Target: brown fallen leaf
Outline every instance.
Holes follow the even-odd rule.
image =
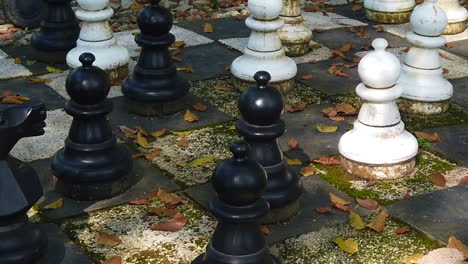
[[[336,57],[345,58],[345,55],[339,50],[335,50],[331,49],[330,52],[332,53],[330,57],[329,58],[329,59],[338,58]]]
[[[321,156],[319,159],[313,160],[313,162],[326,165],[340,165],[341,163],[341,161],[332,157],[325,156]]]
[[[136,129],[138,133],[140,133],[144,136],[146,137],[150,135],[149,134],[142,126],[136,126],[135,129]]]
[[[49,83],[53,81],[52,79],[42,78],[31,78],[27,81],[31,84],[38,83]]]
[[[308,80],[314,78],[314,75],[310,74],[302,76],[303,81],[304,80]]]
[[[160,137],[164,135],[167,131],[167,129],[165,128],[162,129],[151,133],[151,136],[156,137]]]
[[[331,202],[331,203],[336,204],[342,205],[346,205],[350,204],[350,202],[345,200],[330,192],[329,193],[329,198]]]
[[[356,36],[358,36],[360,38],[365,39],[370,38],[365,34],[364,30],[364,26],[360,26],[360,28],[358,32],[357,31]]]
[[[383,26],[382,25],[378,25],[376,28],[376,31],[379,32],[384,32],[385,30]]]
[[[6,97],[2,99],[1,103],[6,104],[22,104],[26,101],[21,100],[18,96],[6,96]]]
[[[353,11],[358,11],[362,9],[362,5],[355,5],[350,9]]]
[[[172,52],[172,57],[173,57],[183,54],[183,50],[181,49],[176,49],[176,50]]]
[[[333,121],[337,121],[337,122],[345,120],[345,118],[341,116],[331,116],[333,117],[328,117],[329,119]]]
[[[177,49],[180,48],[184,47],[186,44],[186,42],[184,41],[178,41],[174,42],[171,46],[171,48]]]
[[[448,74],[449,72],[449,70],[445,68],[441,69],[443,70],[443,74]]]
[[[6,97],[11,96],[16,96],[18,95],[12,92],[13,91],[5,90],[7,91],[3,91],[0,95],[0,100],[2,100]]]
[[[322,8],[320,6],[316,5],[312,5],[304,7],[304,11],[307,12],[317,12],[322,11]]]
[[[159,155],[160,157],[160,154],[162,150],[159,148],[155,148],[151,151],[146,153],[144,153],[144,157],[145,156],[147,160],[152,161],[154,161]]]
[[[184,120],[190,122],[195,122],[199,120],[199,117],[195,114],[189,110],[187,110],[184,116]]]
[[[207,106],[199,102],[200,103],[197,103],[193,105],[192,104],[192,108],[198,111],[203,112],[207,110],[208,108]]]
[[[468,176],[463,177],[460,181],[460,184],[468,183]]]
[[[184,60],[180,58],[175,56],[172,56],[172,58],[174,61],[181,62]]]
[[[119,126],[119,129],[125,134],[136,134],[137,132],[137,130],[134,130],[126,126]]]
[[[351,210],[348,206],[339,204],[334,204],[333,202],[332,206],[335,208],[344,212],[350,212]]]
[[[440,173],[434,173],[429,176],[429,180],[435,185],[441,187],[445,187],[446,185],[446,180],[444,176]]]
[[[271,231],[267,226],[261,225],[260,228],[261,231],[264,235],[269,236],[273,233]]]
[[[373,230],[380,233],[381,232],[384,230],[385,224],[387,219],[389,215],[387,211],[385,209],[381,209],[379,213],[373,218],[367,226]]]
[[[137,134],[136,143],[140,146],[147,149],[152,148],[152,147],[151,143],[150,145],[146,137],[144,136],[139,132]]]
[[[453,248],[457,249],[462,252],[466,260],[467,258],[468,260],[468,246],[465,245],[459,240],[454,236],[450,236],[448,240],[448,244],[447,247],[449,248]]]
[[[226,72],[227,71],[231,71],[232,66],[230,65],[229,65],[225,67]]]
[[[17,64],[21,64],[22,62],[21,58],[17,57],[14,59],[14,63]]]
[[[351,104],[347,103],[339,103],[335,106],[335,110],[339,113],[346,116],[354,116],[358,114],[357,110]]]
[[[214,28],[212,24],[210,23],[205,23],[204,28],[204,32],[207,33],[212,33],[214,32]]]
[[[102,264],[122,264],[122,257],[120,256],[115,256],[113,257],[112,257],[104,261]]]
[[[394,229],[394,232],[397,234],[404,234],[410,232],[412,232],[410,231],[412,230],[407,227],[402,227]]]
[[[145,157],[145,153],[139,153],[131,155],[132,160],[133,159],[137,159],[143,157]]]
[[[370,210],[375,210],[379,208],[380,206],[378,202],[372,199],[362,199],[356,198],[357,203],[362,207],[363,207]]]
[[[332,209],[329,207],[321,207],[313,209],[318,213],[319,213],[323,214],[332,212]]]
[[[101,232],[98,238],[97,244],[113,247],[118,245],[122,243],[122,240],[116,235],[110,234],[105,232]]]
[[[226,92],[231,90],[227,87],[223,85],[219,85],[215,86],[215,88],[216,90]]]
[[[138,198],[131,201],[127,203],[130,205],[147,205],[151,202],[146,198]]]
[[[299,143],[296,139],[292,139],[288,141],[288,145],[290,149],[297,149],[299,145]]]
[[[452,43],[447,43],[444,45],[448,48],[453,48],[454,46],[454,44]]]
[[[410,193],[406,193],[403,198],[403,199],[407,200],[412,198],[413,197]]]
[[[339,48],[339,51],[343,53],[346,53],[352,50],[353,46],[354,43],[352,42],[350,42],[346,44]]]
[[[293,106],[294,105],[285,104],[284,108],[285,112],[289,112],[291,113],[303,111],[307,106],[307,102],[302,102],[298,104]]]
[[[177,146],[182,147],[184,148],[189,146],[189,141],[188,137],[185,136],[183,137],[177,142]]]
[[[182,203],[182,199],[171,193],[163,189],[158,189],[157,196],[165,205],[168,208],[172,208],[172,209],[176,207],[180,204]]]
[[[159,217],[174,217],[179,211],[175,209],[164,208],[158,207],[148,207],[148,212],[153,214]]]
[[[184,215],[179,212],[170,220],[161,222],[151,227],[150,229],[154,231],[163,231],[176,232],[180,230],[188,223],[188,219]]]
[[[311,176],[315,174],[315,171],[310,167],[303,167],[300,172],[301,175],[305,177]]]
[[[450,60],[452,60],[453,62],[454,59],[445,54],[439,52],[440,57]]]
[[[417,137],[424,139],[430,142],[440,142],[441,140],[441,139],[440,135],[436,132],[432,134],[427,133],[423,132],[419,132],[418,131],[414,132]]]

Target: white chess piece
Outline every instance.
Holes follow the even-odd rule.
[[[402,111],[413,114],[426,115],[440,114],[446,112],[449,106],[448,100],[453,96],[453,88],[450,82],[444,79],[438,48],[443,47],[446,42],[445,37],[441,35],[447,25],[447,17],[444,11],[436,5],[436,0],[426,0],[423,4],[416,7],[411,17],[412,32],[408,32],[406,36],[407,41],[412,45],[405,58],[402,68],[402,72],[398,82],[403,88],[402,100],[399,105]]]
[[[418,144],[416,138],[405,130],[405,125],[401,120],[396,101],[402,93],[402,87],[396,83],[400,74],[401,65],[398,59],[391,53],[385,50],[389,43],[384,39],[375,39],[372,44],[375,50],[363,57],[358,66],[358,72],[362,82],[356,89],[357,95],[366,101],[360,109],[358,118],[355,122],[353,129],[342,136],[339,143],[339,151],[342,157],[342,166],[349,173],[358,177],[371,180],[394,180],[409,175],[415,168],[415,158],[418,152]]]
[[[393,23],[391,24],[405,23],[409,21],[412,11],[416,5],[415,0],[364,0],[364,7],[366,16],[369,20],[381,23]]]
[[[287,56],[295,57],[305,55],[310,49],[310,42],[312,38],[312,31],[305,26],[303,17],[301,16],[300,1],[298,0],[283,0],[283,10],[280,16],[285,22],[285,24],[278,32]]]
[[[99,67],[109,73],[110,78],[113,80],[125,78],[128,74],[128,65],[130,58],[128,50],[124,47],[119,46],[108,21],[114,13],[111,7],[108,6],[109,0],[76,0],[80,8],[76,12],[77,18],[83,22],[76,48],[72,49],[67,55],[67,64],[72,68],[80,67],[79,56],[83,53],[88,52],[93,54],[96,58],[94,65]]]
[[[448,20],[448,25],[445,29],[443,33],[447,35],[458,34],[466,30],[467,26],[468,12],[466,8],[460,5],[459,0],[439,0],[437,3],[439,7],[441,7],[445,12],[447,16]]]
[[[285,55],[285,51],[283,47],[277,31],[284,25],[284,21],[279,18],[283,5],[281,0],[249,0],[249,7],[251,16],[246,19],[246,24],[252,31],[246,48],[243,55],[234,60],[231,69],[234,79],[234,84],[237,89],[244,90],[255,83],[253,76],[259,71],[265,71],[269,72],[272,78],[270,84],[278,88],[281,92],[285,93],[294,89],[295,85],[294,77],[297,73],[297,65],[293,60]]]

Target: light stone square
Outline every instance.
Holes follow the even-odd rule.
[[[7,55],[3,50],[0,49],[0,59],[4,59],[8,57],[8,53]]]
[[[357,20],[351,19],[341,15],[329,12],[327,16],[320,12],[303,12],[302,15],[305,21],[305,25],[312,30],[315,29],[327,30],[332,29],[345,27],[352,26],[366,26],[367,24]]]
[[[447,69],[448,73],[443,74],[444,78],[449,79],[454,79],[463,77],[468,76],[468,61],[462,58],[447,52],[443,50],[439,50],[439,53],[442,54],[441,59],[441,65],[443,69]],[[398,48],[391,48],[386,50],[397,56],[400,61],[403,62],[405,57],[407,53],[403,50],[407,49],[404,47],[400,47]],[[357,56],[361,57],[373,51],[365,51],[356,53],[356,57]]]
[[[412,31],[412,28],[410,23],[407,23],[403,24],[383,24],[378,26],[382,26],[385,31],[392,34],[396,35],[400,37],[405,38],[407,32]],[[453,42],[468,39],[468,29],[463,32],[459,34],[453,35],[444,35],[448,43],[449,42]]]
[[[22,77],[27,77],[32,75],[32,74],[28,69],[23,66],[19,64],[15,64],[15,60],[13,59],[0,59],[0,80],[10,79]],[[1,58],[2,54],[0,54]]]
[[[329,59],[332,54],[330,50],[327,47],[323,46],[322,47],[314,50],[302,56],[298,57],[291,57],[297,64],[307,63],[312,60],[319,61],[325,60]],[[223,44],[231,47],[241,52],[245,49],[248,43],[248,38],[232,38],[230,39],[218,40]],[[319,43],[312,41],[311,40],[310,45],[312,46]]]

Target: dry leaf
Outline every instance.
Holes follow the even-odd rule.
[[[184,215],[179,212],[170,220],[161,222],[151,227],[151,230],[156,231],[164,231],[175,232],[180,230],[187,224],[188,220]]]
[[[444,176],[440,173],[434,173],[429,176],[429,180],[435,185],[441,187],[445,187],[446,185],[446,180]]]
[[[441,69],[443,70],[443,74],[448,74],[449,72],[449,70],[445,68]]]
[[[289,165],[302,165],[302,162],[298,159],[291,159],[287,158],[286,160]]]
[[[292,113],[302,111],[307,107],[308,103],[306,102],[302,102],[293,106],[288,104],[285,104],[284,108],[285,112],[290,112]]]
[[[403,198],[403,199],[407,200],[412,198],[412,195],[410,193],[406,193]]]
[[[148,212],[153,214],[159,217],[174,217],[179,211],[175,209],[166,208],[154,207],[148,207]]]
[[[459,184],[461,184],[468,183],[468,176],[466,176],[461,179]]]
[[[335,106],[335,109],[337,112],[347,116],[353,116],[358,114],[356,108],[354,108],[351,104],[347,103],[340,103]]]
[[[174,208],[178,205],[182,203],[182,199],[171,193],[163,189],[158,189],[157,193],[157,197],[164,203],[167,208]]]
[[[347,52],[351,51],[351,50],[353,47],[353,42],[350,42],[346,44],[339,48],[339,51],[343,53],[347,53]]]
[[[326,165],[340,165],[341,163],[341,161],[332,157],[325,156],[321,156],[319,159],[313,160],[313,162]]]
[[[207,106],[199,102],[200,103],[197,103],[193,105],[192,104],[192,108],[198,111],[203,112],[207,110],[208,108]]]
[[[119,126],[119,129],[125,134],[136,134],[137,132],[137,131],[130,128],[126,126]]]
[[[215,89],[219,91],[227,92],[231,90],[227,87],[223,85],[217,85],[219,86],[215,86]]]
[[[441,139],[440,135],[436,132],[432,134],[427,133],[423,132],[414,132],[417,137],[424,139],[430,142],[440,142],[441,140]]]
[[[145,158],[151,161],[155,160],[160,154],[162,150],[160,148],[156,148],[154,149],[150,152],[144,153]]]
[[[156,137],[160,137],[164,135],[167,131],[167,129],[165,128],[162,129],[151,133],[151,136]]]
[[[28,82],[31,84],[36,83],[49,83],[53,81],[52,79],[40,78],[30,78]]]
[[[353,254],[358,252],[359,250],[358,242],[355,240],[351,238],[344,240],[340,237],[336,237],[332,239],[332,243],[333,242],[338,245],[339,248],[348,253]]]
[[[308,80],[314,78],[314,75],[310,74],[302,76],[303,81],[304,80]]]
[[[288,145],[290,149],[297,149],[299,144],[300,143],[296,140],[294,139],[290,139],[292,140],[288,141]]]
[[[184,41],[178,41],[174,42],[171,46],[171,48],[177,49],[180,48],[184,47],[186,44],[186,42]]]
[[[454,44],[452,43],[447,43],[444,45],[448,48],[453,48],[454,46]]]
[[[452,60],[453,62],[454,59],[450,57],[449,56],[442,53],[439,53],[440,57],[450,60]]]
[[[181,147],[185,147],[184,148],[189,146],[189,141],[188,137],[185,136],[183,137],[177,142],[177,146]]]
[[[273,233],[271,231],[267,226],[261,225],[260,228],[261,231],[264,235],[269,236]]]
[[[350,224],[353,228],[357,230],[361,230],[367,227],[360,215],[352,211],[350,211],[350,217],[349,215],[350,220]]]
[[[382,25],[378,25],[376,28],[376,31],[379,32],[384,32],[385,30],[383,26]]]
[[[362,5],[355,5],[351,8],[352,10],[353,11],[358,11],[362,9]]]
[[[135,128],[137,132],[142,134],[142,135],[146,137],[150,135],[149,134],[144,128],[140,126],[136,126],[136,128]]]
[[[195,122],[199,120],[198,116],[189,110],[187,110],[184,116],[184,120],[190,122]]]
[[[453,235],[449,237],[448,243],[447,247],[449,248],[453,248],[457,249],[462,252],[466,260],[467,258],[468,260],[468,246],[465,245],[459,240],[454,236]]]
[[[329,193],[329,198],[330,200],[333,204],[346,205],[350,204],[350,202],[343,199],[330,192]]]
[[[48,210],[52,210],[60,208],[63,206],[63,198],[61,198],[43,207],[42,209]]]
[[[304,11],[307,12],[315,12],[322,11],[322,8],[320,6],[316,5],[312,5],[304,7]]]
[[[131,201],[127,203],[130,205],[147,205],[151,202],[146,198],[138,198]]]
[[[337,122],[345,120],[345,118],[341,116],[331,116],[333,117],[328,117],[329,119],[333,121],[337,121]]]
[[[58,73],[63,73],[63,70],[58,69],[50,66],[47,66],[46,69],[48,72],[53,73],[60,74]]]
[[[329,207],[318,207],[320,208],[315,208],[315,210],[318,214],[319,213],[323,214],[332,212],[332,209]]]
[[[338,126],[325,126],[317,125],[316,128],[319,132],[324,133],[332,133],[337,131],[338,130]]]
[[[424,256],[424,254],[418,253],[419,254],[409,255],[405,255],[401,261],[399,261],[403,264],[415,264],[419,263],[419,262]]]
[[[387,211],[385,209],[381,209],[379,213],[373,218],[367,226],[371,228],[373,230],[377,232],[382,232],[384,229],[386,221],[389,215]]]
[[[122,257],[118,256],[113,256],[115,257],[112,257],[104,261],[102,264],[122,264]]]
[[[315,171],[310,167],[303,167],[300,172],[301,175],[305,177],[311,176],[315,174]]]
[[[172,52],[172,57],[176,57],[175,56],[183,54],[183,50],[181,49],[176,49],[176,50]]]
[[[103,232],[99,235],[98,239],[97,244],[113,247],[118,245],[122,243],[121,239],[117,236]]]
[[[18,96],[7,96],[2,99],[1,103],[6,104],[22,104],[25,102],[22,100],[20,100]]]
[[[364,200],[357,198],[356,199],[357,203],[362,207],[363,207],[370,210],[375,210],[379,208],[380,206],[378,202],[372,199],[368,199]]]
[[[348,206],[337,204],[332,204],[333,207],[344,212],[350,212],[351,210]]]
[[[412,232],[410,231],[412,230],[407,227],[399,227],[401,228],[397,228],[393,231],[397,234],[404,234],[410,232]]]
[[[14,63],[17,64],[21,64],[22,62],[21,58],[17,57],[14,59]]]
[[[147,141],[146,137],[145,137],[139,132],[138,131],[137,136],[136,143],[140,146],[147,149],[152,148],[152,145]]]
[[[213,33],[214,31],[213,25],[210,23],[205,23],[204,28],[204,32],[207,33]]]

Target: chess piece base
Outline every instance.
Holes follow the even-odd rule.
[[[281,208],[276,208],[270,209],[269,213],[261,219],[261,223],[264,224],[275,224],[288,221],[289,220],[294,217],[299,213],[300,207],[300,199],[299,199]]]
[[[280,29],[278,31],[281,41],[285,50],[286,55],[290,57],[296,57],[301,56],[309,52],[310,48],[310,42],[312,38],[312,31],[305,27],[302,16],[292,17],[280,16],[285,21],[285,25]]]
[[[200,255],[195,259],[190,263],[192,264],[204,264],[205,262],[203,261],[205,256],[205,254],[201,254],[203,255]],[[221,262],[223,263],[219,262],[216,264],[236,264],[240,263],[238,258],[236,258],[232,260],[228,259],[225,260],[227,261]],[[283,262],[279,260],[276,256],[272,255],[271,254],[272,262],[271,264],[283,264]],[[242,262],[242,264],[255,264],[259,262],[257,262]],[[228,255],[224,255],[228,258],[230,256]],[[266,263],[269,264],[271,263]]]
[[[445,29],[443,33],[443,35],[453,35],[458,34],[464,32],[467,28],[467,21],[461,21],[463,22],[459,22],[449,23],[448,25]]]
[[[179,112],[183,111],[186,107],[188,103],[188,94],[183,97],[172,101],[164,102],[158,102],[150,103],[133,100],[127,97],[125,99],[128,110],[133,113],[143,116],[165,116],[172,115]]]
[[[381,181],[396,180],[410,175],[414,171],[416,164],[416,159],[414,158],[403,162],[392,164],[379,165],[362,163],[351,160],[341,155],[341,164],[343,168],[347,173],[360,178],[368,180]]]
[[[365,7],[365,12],[366,18],[372,21],[380,23],[393,24],[397,24],[406,23],[410,21],[411,13],[412,15],[413,8],[408,10],[403,10],[399,12],[385,12],[373,10],[366,8]]]
[[[295,89],[296,84],[294,79],[295,78],[280,82],[270,82],[269,85],[274,87],[278,89],[282,94],[287,94]],[[252,82],[240,79],[234,76],[233,77],[233,83],[235,88],[241,92],[246,90],[250,87],[256,84],[253,80]]]
[[[398,101],[398,106],[401,111],[408,114],[428,116],[431,115],[437,115],[442,114],[448,111],[449,107],[449,100],[439,101],[433,102],[421,101],[413,100],[405,98],[400,98]]]

